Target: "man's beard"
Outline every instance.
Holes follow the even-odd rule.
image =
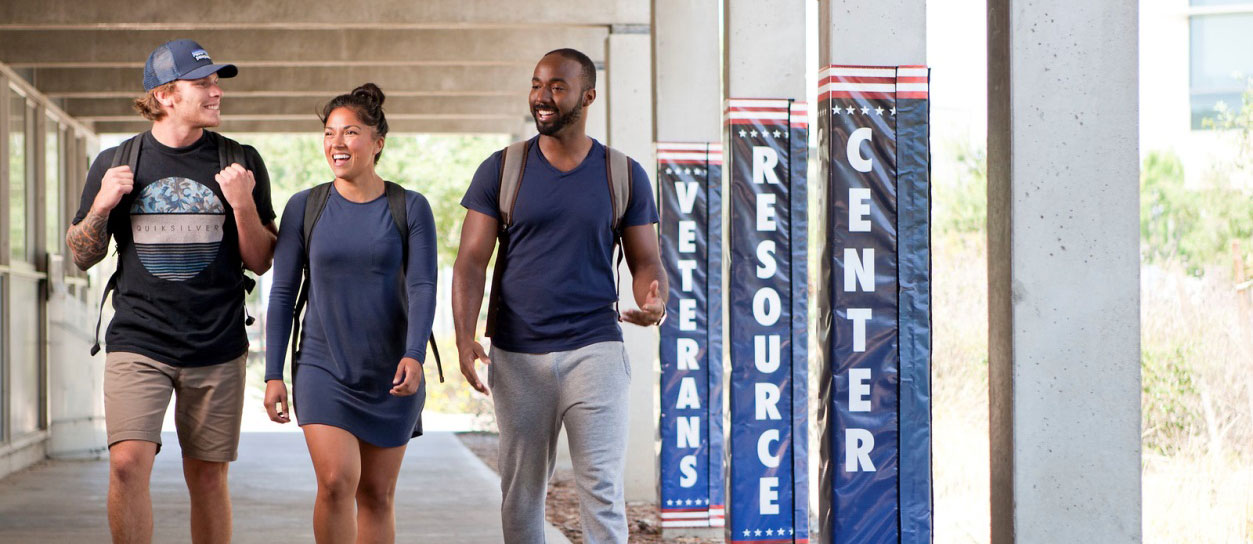
[[[532,107],[532,114],[535,119],[536,128],[540,135],[553,136],[566,127],[580,119],[584,108],[581,100],[572,111],[561,113],[559,109],[554,106],[557,111],[557,117],[545,125],[540,122]]]

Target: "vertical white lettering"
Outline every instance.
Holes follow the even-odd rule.
[[[753,303],[753,314],[756,321],[763,326],[772,326],[777,322],[781,314],[781,302],[778,293],[773,289],[768,286],[757,291],[754,296]]]
[[[759,263],[756,270],[757,277],[763,279],[772,277],[777,272],[777,262],[774,256],[776,249],[776,244],[774,240],[763,240],[758,244],[756,252]]]
[[[779,514],[778,495],[779,478],[775,477],[760,478],[759,485],[759,513],[763,515],[775,515]]]
[[[696,330],[696,300],[692,299],[679,299],[679,327],[681,331],[692,331]]]
[[[776,429],[770,429],[763,432],[759,437],[757,444],[757,452],[759,459],[764,466],[771,468],[775,468],[779,466],[781,459],[781,454],[770,455],[770,442],[778,443],[780,439],[780,432]],[[778,448],[780,454],[782,447]]]
[[[697,263],[695,260],[678,260],[678,267],[681,273],[681,290],[684,292],[691,292],[693,287],[693,273],[696,269]]]
[[[866,322],[872,318],[872,309],[868,308],[849,308],[847,311],[848,318],[853,321],[853,352],[864,352],[866,349]]]
[[[865,429],[846,428],[845,446],[846,450],[845,463],[845,472],[872,472],[876,471],[868,453],[874,449],[874,437],[872,433]]]
[[[677,365],[679,370],[699,370],[699,365],[697,361],[697,357],[699,353],[699,343],[694,339],[681,337],[676,339]]]
[[[680,220],[678,227],[678,253],[694,253],[696,249],[695,241],[696,237],[696,222],[692,220]]]
[[[772,194],[764,193],[757,195],[756,206],[756,230],[763,232],[773,232],[777,230],[776,213],[775,207],[776,199],[776,195]]]
[[[675,182],[675,187],[678,200],[680,207],[683,213],[688,214],[692,213],[695,201],[698,194],[699,184],[696,182]]]
[[[779,387],[777,384],[766,382],[760,382],[755,384],[755,420],[782,420],[777,404],[781,396]]]
[[[687,455],[682,458],[680,462],[680,468],[681,474],[679,485],[684,488],[688,488],[692,487],[697,483],[696,460],[695,455]]]
[[[752,167],[753,183],[758,184],[769,183],[775,185],[780,185],[780,181],[775,171],[775,167],[778,165],[779,159],[778,153],[773,147],[767,146],[753,146],[753,152]]]
[[[700,436],[700,416],[677,417],[677,448],[693,448],[700,447],[701,443]]]
[[[873,166],[872,159],[864,157],[861,153],[861,142],[870,142],[872,139],[872,128],[864,127],[855,130],[850,134],[846,149],[846,153],[849,164],[858,171],[864,173],[871,172]]]
[[[871,196],[871,191],[867,188],[849,188],[849,228],[850,232],[871,232],[871,223],[867,218],[871,210],[870,204]]]
[[[864,248],[860,257],[854,248],[844,248],[844,292],[855,292],[859,284],[862,292],[875,292],[875,271],[874,248]]]
[[[676,409],[699,409],[701,406],[695,379],[689,376],[681,379],[680,384],[680,388],[676,405]]]
[[[755,335],[754,340],[755,366],[758,371],[765,373],[771,373],[777,370],[780,365],[780,344],[781,340],[779,335]]]
[[[850,382],[849,391],[849,408],[851,412],[871,412],[871,401],[867,398],[870,393],[870,387],[869,382],[872,376],[872,371],[868,368],[855,368],[850,370],[849,375]]]

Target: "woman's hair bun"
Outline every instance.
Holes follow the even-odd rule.
[[[355,88],[351,94],[360,98],[376,107],[381,107],[385,101],[385,97],[383,91],[378,86],[373,83],[367,82]]]

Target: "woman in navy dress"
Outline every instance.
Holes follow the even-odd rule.
[[[420,414],[425,397],[422,362],[434,315],[436,276],[435,224],[428,201],[415,191],[405,191],[408,237],[404,240],[392,217],[383,180],[375,171],[388,129],[381,107],[385,96],[370,82],[330,101],[320,115],[324,125],[324,153],[334,176],[326,203],[305,245],[303,222],[310,190],[297,193],[288,201],[281,221],[268,314],[265,406],[273,422],[289,423],[287,387],[283,380],[284,359],[293,321],[292,314],[307,259],[311,282],[302,328],[299,360],[293,362],[294,402],[317,476],[318,490],[314,511],[314,534],[318,543],[395,541],[393,498],[400,466],[408,440],[421,434]]]

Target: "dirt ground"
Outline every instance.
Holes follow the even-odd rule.
[[[581,544],[583,540],[580,526],[577,493],[571,471],[558,469],[549,484],[546,502],[546,516],[548,521],[560,530],[575,544]],[[631,543],[648,544],[717,544],[723,542],[722,538],[713,539],[686,537],[662,539],[658,510],[653,504],[627,504],[627,514]],[[497,472],[498,435],[494,433],[458,433],[460,440],[486,464]]]

